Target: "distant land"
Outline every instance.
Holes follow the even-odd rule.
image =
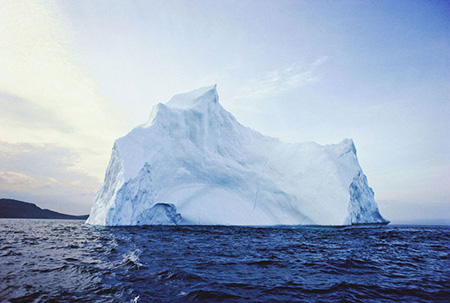
[[[88,215],[83,215],[77,216],[60,213],[46,209],[42,209],[35,204],[16,200],[12,199],[0,199],[0,218],[18,218],[41,219],[63,219],[82,220],[86,220],[88,217]]]

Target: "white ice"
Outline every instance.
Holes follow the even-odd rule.
[[[378,223],[387,222],[380,214],[372,192],[358,162],[355,145],[351,139],[346,139],[338,144],[321,146],[315,143],[286,144],[277,139],[265,136],[242,125],[220,105],[216,86],[199,89],[189,93],[177,95],[165,104],[155,106],[148,122],[135,128],[125,136],[116,140],[103,185],[94,201],[87,223],[95,225],[189,224],[232,225],[297,225],[302,224],[333,225],[348,225],[358,223]]]

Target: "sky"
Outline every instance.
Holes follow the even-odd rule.
[[[316,142],[322,144],[336,143],[351,137],[356,144],[359,161],[375,194],[381,213],[394,223],[450,221],[450,3],[445,1],[126,1],[16,1],[0,0],[0,196],[33,202],[41,207],[72,214],[87,214],[103,179],[114,141],[147,120],[154,105],[169,100],[173,95],[216,83],[221,104],[245,125],[286,142]]]

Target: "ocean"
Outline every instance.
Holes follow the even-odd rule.
[[[80,221],[52,220],[1,219],[0,224],[0,302],[189,302],[194,301],[219,302],[450,302],[450,226],[414,226],[390,225],[382,227],[315,228],[275,227],[267,228],[210,226],[91,227]]]

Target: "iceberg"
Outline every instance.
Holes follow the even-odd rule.
[[[389,222],[381,216],[374,195],[358,162],[355,144],[351,139],[345,139],[341,143],[323,146],[316,143],[284,143],[242,125],[220,105],[216,85],[177,95],[164,104],[160,103],[153,108],[148,122],[135,128],[131,132],[115,141],[103,184],[94,200],[87,223],[94,225],[136,225],[159,224],[224,225],[269,226],[276,225],[345,225]]]

